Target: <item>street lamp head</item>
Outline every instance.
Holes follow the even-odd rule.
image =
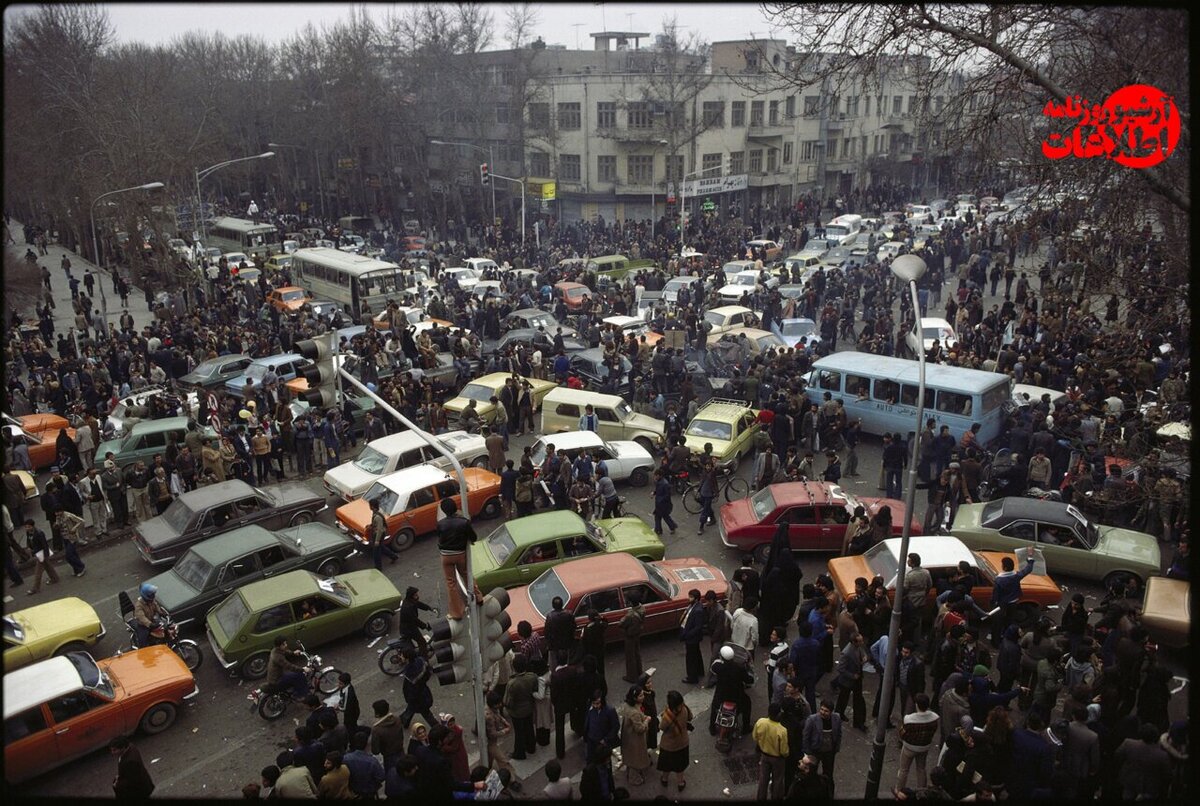
[[[927,265],[922,259],[910,254],[897,256],[891,263],[891,271],[898,278],[906,282],[913,282],[921,278],[927,270]]]
[[[153,190],[162,188],[165,186],[163,182],[155,182],[147,183],[140,186],[139,189],[144,190]]]
[[[275,156],[275,152],[272,151],[268,151],[256,156],[259,158],[270,158]]]

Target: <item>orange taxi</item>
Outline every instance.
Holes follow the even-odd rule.
[[[592,291],[585,285],[573,282],[563,281],[555,284],[553,288],[554,298],[563,301],[569,310],[581,310],[585,300],[592,295]]]
[[[31,464],[34,470],[41,470],[57,464],[57,441],[62,429],[50,429],[34,433],[29,432],[19,426],[13,425],[4,425],[5,436],[15,445],[19,441],[24,442],[28,449]],[[75,428],[65,428],[67,435],[73,442],[76,432]]]
[[[5,779],[9,784],[22,782],[107,746],[112,739],[139,731],[148,735],[160,733],[174,722],[180,707],[199,693],[193,676],[179,656],[166,646],[156,645],[98,661],[86,652],[72,652],[6,673],[3,680],[5,736]]]
[[[915,536],[910,538],[909,552],[920,555],[922,566],[930,572],[934,583],[927,596],[931,605],[935,600],[940,582],[945,583],[957,569],[960,561],[966,561],[974,570],[977,577],[969,595],[982,607],[988,609],[996,576],[1002,572],[1002,559],[1007,556],[1013,559],[1018,570],[1024,566],[1026,558],[1009,552],[974,551],[953,535]],[[888,586],[889,598],[894,604],[896,574],[898,570],[900,538],[891,538],[881,541],[861,555],[834,558],[828,561],[828,569],[839,594],[844,602],[855,595],[855,578],[862,577],[869,581],[876,576],[882,576]],[[1029,624],[1041,609],[1061,603],[1062,590],[1049,576],[1030,573],[1021,580],[1021,598],[1016,609],[1016,621]]]
[[[305,304],[313,300],[306,289],[294,286],[284,286],[272,290],[267,297],[267,301],[271,306],[284,313],[290,313],[298,310]]]
[[[337,527],[369,546],[369,531],[372,515],[370,501],[378,499],[387,524],[387,535],[385,542],[400,550],[409,548],[418,536],[435,531],[439,517],[441,500],[448,497],[453,498],[461,505],[459,485],[457,477],[431,465],[415,465],[384,476],[374,483],[361,498],[343,505],[336,510]],[[492,519],[501,513],[500,477],[489,471],[472,467],[464,470],[468,488],[468,501],[471,519]]]
[[[52,430],[56,431],[68,428],[69,424],[68,419],[53,413],[35,413],[16,417],[6,414],[4,416],[4,424],[18,426],[30,434],[36,434]]]

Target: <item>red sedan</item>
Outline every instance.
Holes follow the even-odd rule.
[[[895,499],[856,496],[829,482],[806,481],[774,484],[751,496],[722,506],[719,519],[720,536],[725,546],[745,552],[752,551],[758,562],[765,562],[778,523],[788,522],[790,544],[793,551],[840,552],[848,525],[856,507],[862,505],[871,519],[885,505],[892,509],[892,535],[901,536],[905,509],[903,502]],[[910,534],[922,534],[922,525],[914,518]]]
[[[645,611],[644,633],[648,634],[678,629],[688,602],[688,591],[698,589],[702,596],[711,590],[724,602],[728,598],[728,581],[721,570],[698,558],[683,558],[650,562],[645,562],[627,554],[600,554],[562,563],[546,571],[529,585],[509,590],[510,603],[506,611],[512,619],[510,636],[516,645],[520,643],[516,626],[523,620],[528,621],[536,633],[543,633],[546,615],[551,612],[553,597],[561,597],[566,611],[575,616],[577,630],[586,625],[589,609],[596,609],[607,624],[606,639],[610,642],[621,640],[623,636],[618,624],[631,606],[628,598],[635,597],[643,604]]]

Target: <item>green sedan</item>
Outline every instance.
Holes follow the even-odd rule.
[[[546,570],[565,560],[601,553],[627,553],[646,561],[663,560],[665,548],[660,539],[644,521],[635,516],[586,522],[576,513],[565,511],[553,511],[516,519],[503,524],[482,540],[471,547],[472,568],[478,588],[485,591],[498,587],[513,587],[528,584]]]
[[[325,578],[306,570],[294,571],[247,585],[235,591],[207,614],[207,638],[221,666],[248,679],[258,679],[266,674],[269,656],[276,636],[283,636],[293,643],[299,640],[308,650],[361,630],[368,638],[383,636],[390,630],[392,615],[402,602],[402,594],[382,572],[372,569]]]
[[[1122,578],[1136,577],[1141,584],[1150,576],[1161,573],[1160,550],[1156,539],[1150,534],[1093,523],[1072,505],[1021,497],[1008,497],[985,503],[959,506],[950,531],[971,549],[1011,551],[1034,544],[1041,550],[1049,573],[1070,575],[1111,584]]]

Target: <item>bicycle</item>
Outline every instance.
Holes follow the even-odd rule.
[[[745,498],[750,494],[750,488],[748,482],[744,479],[735,475],[732,469],[721,472],[718,476],[715,499],[723,495],[726,502],[731,502]],[[700,487],[700,482],[692,482],[688,486],[683,496],[684,509],[690,514],[696,515],[700,513],[702,506],[699,493]]]

